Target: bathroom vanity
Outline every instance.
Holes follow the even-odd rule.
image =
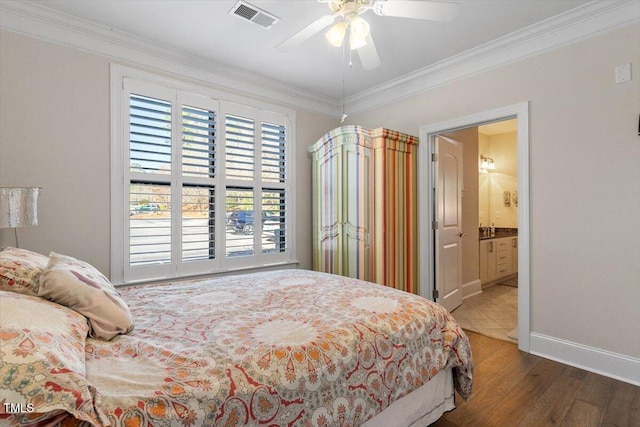
[[[491,285],[514,276],[517,274],[518,259],[517,236],[517,229],[511,228],[497,228],[493,234],[480,232],[479,249],[480,277],[482,288]]]

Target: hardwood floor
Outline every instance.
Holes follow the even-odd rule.
[[[519,351],[515,344],[490,338],[467,330],[471,342],[474,361],[474,383],[471,398],[467,403],[456,395],[456,409],[446,414],[431,427],[486,426],[506,427],[525,426],[614,426],[635,427],[640,426],[640,387],[619,381]]]

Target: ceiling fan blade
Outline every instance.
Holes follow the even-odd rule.
[[[326,15],[321,17],[293,35],[283,42],[276,46],[276,50],[284,52],[288,51],[296,47],[320,31],[333,23],[335,19],[333,15]]]
[[[362,65],[365,70],[370,70],[378,67],[381,63],[377,50],[374,43],[373,39],[370,34],[366,38],[367,44],[357,50],[360,60]]]
[[[447,22],[452,21],[456,17],[460,7],[461,6],[457,3],[426,1],[410,0],[396,0],[392,1],[382,0],[378,0],[373,5],[374,13],[381,16],[388,16],[409,18],[422,19]]]

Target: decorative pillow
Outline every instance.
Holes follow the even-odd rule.
[[[87,319],[75,311],[37,297],[10,292],[0,291],[0,380],[0,400],[3,404],[0,408],[0,420],[8,420],[11,425],[33,425],[37,423],[47,424],[59,421],[70,414],[77,419],[101,426],[108,420],[94,405],[93,397],[95,390],[86,382],[85,357],[85,342],[88,330]]]
[[[24,249],[9,247],[5,247],[0,250],[0,290],[7,291],[11,291],[34,296],[38,294],[39,281],[39,277],[46,267],[48,262],[47,256]]]
[[[40,277],[40,285],[38,295],[73,309],[87,317],[90,323],[90,336],[109,340],[119,334],[125,334],[133,330],[133,320],[128,307],[109,280],[90,264],[71,257],[52,252],[49,256],[49,262],[46,269]]]

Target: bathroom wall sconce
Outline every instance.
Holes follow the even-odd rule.
[[[493,158],[485,157],[485,156],[481,154],[480,157],[480,173],[488,173],[488,171],[497,169],[496,168]]]

